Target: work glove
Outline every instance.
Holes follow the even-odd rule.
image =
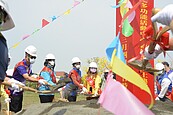
[[[19,92],[23,90],[23,89],[19,87],[16,83],[12,83],[11,86],[14,91],[15,92]]]
[[[84,93],[88,93],[88,90],[84,87],[83,86],[82,90]]]
[[[98,95],[97,91],[94,95],[94,96],[98,96]]]
[[[43,79],[39,79],[38,83],[42,85],[46,85],[47,81]]]
[[[24,86],[26,85],[18,81],[13,78],[12,78],[7,81],[12,84],[14,84],[12,83],[18,84],[22,86]]]
[[[36,78],[38,78],[38,75],[34,74],[32,75],[31,76],[31,77]]]
[[[12,101],[11,100],[10,98],[6,98],[4,101],[6,102],[4,103],[8,103]]]

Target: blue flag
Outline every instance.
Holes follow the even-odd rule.
[[[112,55],[112,54],[114,51],[115,49],[116,51],[115,56],[116,56],[122,61],[125,63],[126,63],[124,56],[124,55],[121,44],[119,37],[120,39],[120,32],[118,32],[118,34],[114,39],[111,44],[107,47],[106,52],[108,60],[111,61]]]

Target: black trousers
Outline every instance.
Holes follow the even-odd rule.
[[[11,100],[10,105],[10,111],[17,113],[18,112],[23,109],[22,108],[23,95],[18,95],[16,96],[10,96]]]
[[[71,102],[76,102],[77,96],[68,96],[68,101]]]
[[[54,95],[39,95],[40,101],[42,103],[48,103],[53,101],[54,97]]]

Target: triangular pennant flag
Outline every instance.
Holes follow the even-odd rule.
[[[55,16],[50,17],[52,18],[52,22],[53,21],[58,17]]]
[[[30,36],[31,35],[26,35],[21,39],[24,40]]]
[[[46,26],[46,25],[50,23],[46,20],[44,19],[42,19],[42,20],[42,27]]]
[[[63,14],[66,15],[70,14],[70,9],[68,10]]]
[[[15,44],[11,47],[13,48],[16,48],[21,42],[19,42]]]
[[[73,7],[77,6],[77,5],[81,3],[78,1],[74,1],[74,3]]]

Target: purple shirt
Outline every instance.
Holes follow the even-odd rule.
[[[26,84],[26,80],[23,76],[23,74],[28,74],[26,73],[31,74],[32,72],[31,67],[32,66],[28,65],[27,66],[26,59],[24,59],[21,61],[25,63],[23,63],[24,65],[19,64],[21,65],[16,64],[14,71],[13,76],[14,79],[19,81],[25,84]],[[16,92],[15,95],[23,94],[22,93],[22,92]],[[11,93],[13,93],[13,90],[11,90]],[[19,63],[21,63],[20,61]]]
[[[23,76],[23,74],[28,74],[26,73],[31,74],[32,70],[31,72],[31,67],[29,64],[28,66],[25,59],[21,60],[24,62],[24,65],[20,65],[15,69],[13,74],[13,78],[25,84],[26,80]]]

